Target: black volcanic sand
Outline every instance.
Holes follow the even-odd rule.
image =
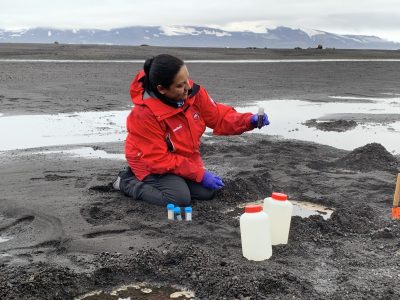
[[[217,194],[216,200],[194,203],[193,223],[167,222],[165,209],[130,199],[113,190],[110,185],[122,162],[102,159],[94,160],[70,158],[54,154],[45,156],[31,151],[13,152],[1,155],[1,175],[3,188],[0,205],[2,216],[0,234],[15,238],[1,244],[0,299],[68,299],[92,290],[107,289],[124,283],[145,282],[166,286],[179,285],[194,291],[198,299],[278,298],[393,298],[400,296],[400,289],[395,283],[400,270],[399,253],[399,223],[391,220],[391,204],[395,176],[400,162],[390,154],[380,155],[381,145],[373,144],[348,152],[325,146],[297,141],[281,141],[258,135],[245,135],[239,137],[205,138],[201,149],[207,167],[223,176],[227,186]],[[242,257],[237,205],[269,196],[272,191],[284,191],[291,199],[312,201],[336,209],[331,218],[326,222],[319,215],[308,218],[293,217],[288,245],[274,247],[272,259],[261,262],[251,262]],[[116,144],[106,144],[98,147],[111,152],[123,146]]]
[[[381,93],[400,93],[398,82],[400,82],[400,62],[333,61],[321,63],[264,63],[242,64],[210,63],[188,63],[189,71],[193,80],[205,87],[214,100],[236,106],[250,104],[255,101],[273,99],[295,99],[319,102],[334,102],[329,96],[373,97],[388,97]],[[61,113],[79,111],[124,110],[130,108],[129,86],[133,78],[142,67],[143,63],[56,63],[34,62],[0,62],[0,98],[1,114],[22,114]],[[0,59],[128,59],[144,59],[149,56],[161,53],[170,53],[185,59],[304,59],[334,59],[347,58],[380,59],[400,58],[400,51],[356,50],[317,50],[313,49],[301,51],[277,49],[224,49],[137,47],[122,46],[118,47],[85,45],[52,45],[0,44]],[[398,121],[400,116],[393,114],[389,121]],[[378,119],[383,115],[374,115],[371,120],[386,121]],[[372,102],[369,100],[350,100],[354,102]],[[357,117],[356,122],[365,119],[364,115]],[[335,103],[349,100],[335,99]],[[352,118],[352,113],[344,119]]]
[[[130,60],[143,59],[153,55],[164,53],[178,56],[184,60],[191,59],[297,59],[310,58],[314,59],[323,58],[364,59],[400,59],[400,50],[362,50],[340,49],[307,49],[295,50],[291,49],[257,48],[250,49],[240,48],[217,48],[195,47],[180,47],[134,46],[87,45],[71,44],[46,44],[12,43],[0,43],[0,59],[62,59],[101,60],[107,59]]]
[[[356,121],[352,120],[341,120],[327,121],[319,122],[315,119],[310,119],[303,123],[304,125],[308,127],[312,127],[323,131],[327,131],[344,132],[348,130],[354,129],[358,125]]]
[[[378,144],[371,144],[349,151],[307,142],[284,140],[253,134],[230,137],[204,137],[201,150],[207,168],[222,176],[226,184],[214,200],[194,203],[193,222],[167,222],[165,209],[129,199],[111,188],[111,182],[125,163],[117,160],[76,158],[57,154],[37,154],[38,151],[68,149],[72,146],[0,152],[0,237],[12,239],[0,244],[0,299],[70,299],[94,290],[110,290],[122,284],[145,282],[150,286],[179,286],[194,291],[197,299],[369,299],[399,299],[400,249],[400,222],[391,220],[391,209],[396,175],[400,168],[399,160]],[[215,65],[190,65],[191,76],[207,87],[215,99],[236,105],[262,99],[299,97],[313,101],[332,101],[327,96],[345,94],[375,96],[385,92],[398,93],[399,72],[397,63],[360,63],[327,64]],[[129,106],[128,85],[140,64],[22,64],[0,63],[1,112],[8,114],[48,113],[99,110],[125,109]],[[247,261],[241,254],[238,205],[267,197],[273,191],[286,192],[291,200],[310,201],[336,210],[326,222],[320,215],[307,218],[293,217],[288,245],[274,246],[272,259],[261,262]],[[120,143],[85,145],[113,153],[122,153],[124,146]]]

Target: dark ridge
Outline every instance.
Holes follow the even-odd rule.
[[[335,166],[350,169],[366,172],[376,170],[391,171],[395,171],[399,168],[399,163],[397,159],[390,153],[380,144],[376,143],[371,143],[364,146],[355,149],[348,154],[344,157],[339,159],[335,162]]]
[[[327,121],[319,122],[315,119],[310,119],[312,120],[308,120],[304,123],[303,124],[308,127],[313,127],[319,130],[323,131],[327,131],[344,132],[348,130],[354,129],[357,125],[357,122],[353,120],[341,120]]]

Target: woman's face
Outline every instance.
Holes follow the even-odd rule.
[[[179,101],[180,100],[184,100],[187,98],[189,89],[191,88],[189,84],[189,73],[187,68],[184,64],[178,72],[175,77],[173,82],[168,89],[163,87],[164,86],[158,85],[157,88],[160,93],[173,100]]]

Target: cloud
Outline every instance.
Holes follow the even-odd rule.
[[[58,1],[44,0],[1,0],[0,28],[46,27],[65,28],[91,28],[108,29],[127,26],[140,25],[154,25],[159,26],[184,25],[195,26],[208,25],[227,30],[249,30],[259,32],[264,32],[266,27],[271,28],[278,26],[303,27],[339,33],[362,34],[383,33],[386,38],[393,37],[400,42],[400,6],[397,0],[326,0],[322,1],[318,0],[239,0],[188,0],[184,1],[176,0],[81,0]]]

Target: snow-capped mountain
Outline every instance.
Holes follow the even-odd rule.
[[[351,35],[341,35],[313,29],[295,29],[287,27],[278,27],[274,29],[266,29],[266,33],[256,33],[248,31],[226,31],[214,28],[190,26],[136,26],[109,30],[87,29],[78,29],[64,30],[48,28],[38,28],[15,31],[0,30],[0,43],[49,43],[90,44],[131,45],[173,46],[190,47],[232,47],[243,48],[247,47],[268,48],[291,48],[298,47],[303,48],[316,47],[320,45],[326,48],[357,49],[400,49],[400,43],[391,42],[375,36]]]

